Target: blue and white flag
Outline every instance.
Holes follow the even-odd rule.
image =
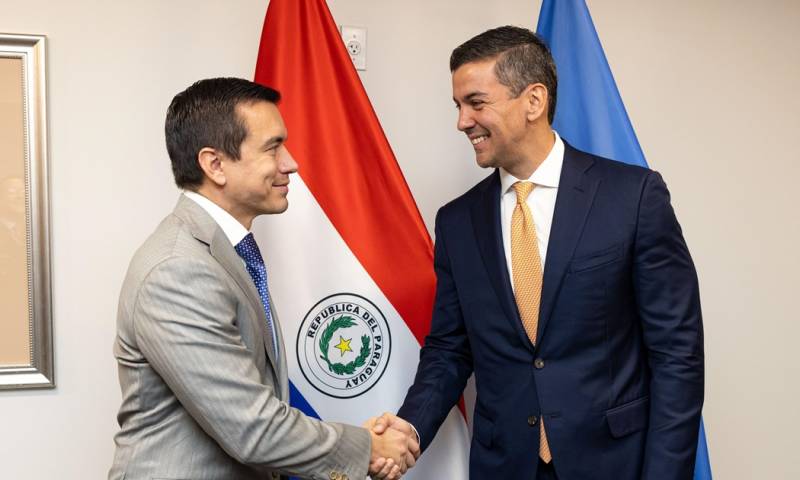
[[[556,112],[553,127],[576,148],[603,157],[639,166],[648,166],[622,101],[587,6],[584,0],[544,0],[541,7],[537,28],[537,32],[549,46],[556,63],[558,75],[558,95]],[[704,427],[701,420],[695,469],[694,480],[712,480],[711,472]]]

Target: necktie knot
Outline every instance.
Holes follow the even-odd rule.
[[[248,266],[260,266],[265,265],[257,244],[252,233],[248,233],[234,248],[239,255],[245,262]]]
[[[529,195],[532,191],[535,185],[531,182],[524,181],[519,181],[513,184],[513,186],[517,196],[517,203],[525,203]]]

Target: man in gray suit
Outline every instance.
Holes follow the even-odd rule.
[[[255,216],[286,211],[289,177],[298,167],[284,147],[287,131],[275,103],[280,99],[277,91],[242,79],[220,78],[199,81],[174,98],[168,110],[165,132],[176,185],[185,190],[172,213],[166,217],[133,257],[120,296],[114,352],[118,363],[122,402],[118,417],[121,430],[115,437],[116,451],[108,479],[277,479],[286,474],[315,479],[364,479],[368,473],[394,479],[412,465],[419,450],[415,440],[396,430],[377,435],[362,427],[317,421],[288,405],[289,392],[285,352],[278,318],[268,293],[266,270],[249,228]]]

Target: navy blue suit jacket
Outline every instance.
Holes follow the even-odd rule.
[[[422,349],[417,375],[398,414],[415,425],[426,449],[449,411],[456,404],[471,373],[475,372],[477,392],[470,460],[470,478],[535,478],[539,444],[539,419],[543,417],[556,471],[561,480],[596,479],[692,479],[704,386],[703,333],[696,272],[670,203],[668,190],[657,172],[592,156],[566,145],[544,272],[537,346],[530,343],[519,318],[504,255],[500,221],[500,183],[497,171],[439,211],[436,221],[435,265],[437,288],[431,330]]]

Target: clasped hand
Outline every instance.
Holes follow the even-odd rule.
[[[409,423],[397,416],[389,413],[384,413],[383,415],[369,419],[363,426],[370,431],[372,442],[372,449],[370,458],[369,473],[372,479],[397,480],[409,469],[413,467],[420,454],[420,447],[416,432]]]

